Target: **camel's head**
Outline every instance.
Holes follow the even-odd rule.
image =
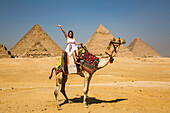
[[[107,52],[110,56],[111,55],[115,52],[117,52],[117,46],[118,48],[121,44],[125,44],[127,42],[125,40],[119,37],[120,38],[115,38],[111,39],[109,44],[106,50],[106,54]]]
[[[120,38],[113,38],[111,41],[116,44],[121,45],[121,44],[125,44],[126,42],[124,39],[119,37]]]

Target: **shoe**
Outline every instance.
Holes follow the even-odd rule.
[[[80,57],[76,56],[76,59],[80,59]]]
[[[79,65],[81,64],[77,61],[76,60],[75,64]]]

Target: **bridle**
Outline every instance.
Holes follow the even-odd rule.
[[[122,45],[120,38],[119,38],[118,42],[112,41],[109,43],[113,45],[114,49],[114,51],[116,54],[113,56],[112,55],[105,51],[105,52],[110,58],[110,63],[112,63],[114,59],[113,57],[117,56],[116,55],[119,50],[121,43]],[[118,47],[118,51],[117,52],[116,48],[117,50],[116,45],[120,46]]]

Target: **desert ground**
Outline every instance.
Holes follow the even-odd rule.
[[[4,59],[0,59],[0,113],[16,113],[33,112],[37,113],[41,112],[48,113],[57,113],[55,112],[64,113],[166,113],[170,112],[170,58],[127,58],[115,57],[114,63],[108,65],[107,67],[100,70],[95,73],[92,78],[88,95],[88,102],[89,108],[83,108],[82,100],[84,79],[78,75],[69,75],[68,80],[66,84],[66,92],[68,96],[72,103],[64,103],[65,99],[63,95],[59,92],[59,102],[62,110],[57,111],[56,103],[54,95],[55,83],[55,75],[50,81],[48,78],[51,72],[51,70],[55,65],[59,58],[53,57],[51,58],[36,58],[32,59],[30,58],[18,58],[12,59],[8,58]]]

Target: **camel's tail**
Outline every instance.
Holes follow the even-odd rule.
[[[51,76],[50,74],[49,79],[51,79],[53,75],[53,70],[57,71],[56,70],[56,68],[54,67],[51,72]]]

